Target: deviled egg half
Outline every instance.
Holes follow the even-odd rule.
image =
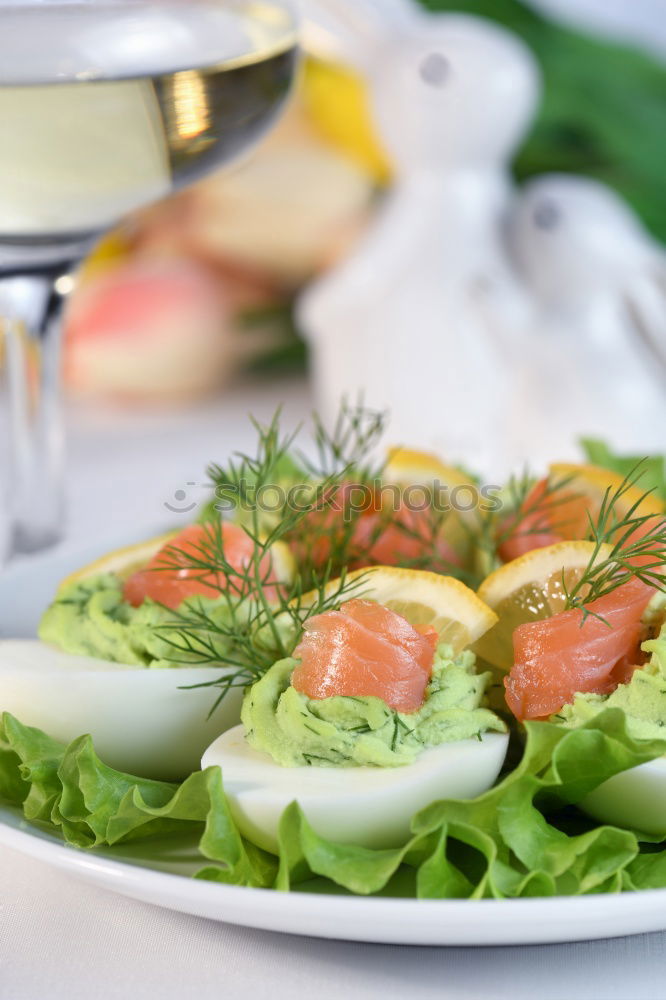
[[[180,780],[198,768],[203,751],[215,737],[240,721],[241,691],[233,686],[212,715],[217,690],[204,686],[230,672],[224,665],[225,624],[230,613],[230,602],[224,596],[224,580],[187,567],[186,555],[205,543],[205,528],[194,524],[179,534],[171,534],[107,556],[63,581],[41,621],[38,640],[7,640],[0,642],[0,709],[66,743],[85,733],[91,735],[101,760],[120,771],[163,780]],[[201,656],[187,654],[187,622],[195,621],[199,612],[220,629],[214,640],[222,659],[201,665]],[[223,523],[225,557],[241,566],[254,550],[252,542],[238,525]],[[284,580],[292,568],[286,546],[272,551],[266,574],[269,589],[278,571]]]
[[[163,780],[179,780],[198,768],[202,751],[212,739],[231,726],[236,726],[240,717],[241,693],[233,688],[216,711],[208,716],[216,695],[208,686],[185,691],[224,673],[223,667],[212,673],[211,667],[183,667],[176,669],[151,669],[90,657],[66,653],[38,640],[5,640],[0,643],[0,713],[9,712],[25,724],[42,730],[58,741],[68,743],[84,733],[92,736],[96,751],[103,762],[121,772]]]
[[[563,707],[558,714],[558,722],[570,728],[583,723],[606,708],[617,707],[624,712],[628,732],[636,739],[666,739],[666,624],[657,638],[643,643],[642,650],[650,654],[648,662],[634,671],[630,678],[608,695],[577,694],[572,703]],[[653,836],[666,838],[666,755],[657,759],[619,773],[589,794],[580,805],[583,810],[599,821],[640,831]]]
[[[242,724],[218,737],[203,756],[202,767],[219,766],[233,817],[244,836],[265,849],[277,852],[279,821],[286,807],[295,800],[316,832],[334,841],[378,848],[398,846],[408,839],[412,814],[440,798],[474,798],[496,783],[509,744],[505,724],[484,706],[489,674],[476,674],[474,654],[466,648],[496,622],[496,616],[468,588],[454,579],[420,571],[378,567],[364,573],[362,594],[307,619],[293,657],[280,660],[244,694]]]
[[[666,595],[637,575],[628,576],[618,561],[617,583],[585,604],[585,613],[580,607],[565,609],[565,587],[574,587],[584,574],[592,571],[597,562],[609,567],[615,558],[613,547],[588,541],[565,541],[529,552],[491,573],[479,589],[479,596],[499,614],[499,622],[476,647],[480,655],[503,673],[506,703],[519,722],[542,719],[567,728],[577,728],[607,708],[618,708],[624,713],[628,734],[636,740],[666,740]],[[620,773],[602,784],[577,805],[597,820],[666,838],[666,756]]]

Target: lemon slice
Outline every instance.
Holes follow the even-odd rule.
[[[76,583],[93,576],[108,573],[115,574],[124,579],[143,566],[147,564],[160,549],[177,536],[178,532],[172,531],[156,537],[128,546],[115,550],[86,565],[64,578],[59,585],[59,590],[70,584]]]
[[[426,571],[379,566],[348,573],[345,579],[345,592],[341,598],[341,602],[355,598],[374,600],[402,615],[414,625],[431,625],[439,632],[440,640],[449,643],[457,653],[478,639],[497,622],[497,615],[469,588],[454,578]],[[326,593],[336,592],[340,585],[340,581],[330,581]],[[303,605],[307,607],[309,594],[302,598]]]
[[[459,469],[444,463],[435,454],[398,447],[391,447],[388,453],[388,458],[384,471],[383,478],[388,482],[393,482],[403,484],[431,485],[435,482],[439,482],[446,486],[453,487],[458,486],[465,487],[470,485],[469,480]]]
[[[398,447],[389,448],[387,461],[382,476],[385,482],[402,486],[416,486],[431,487],[436,484],[449,492],[443,499],[453,506],[442,526],[443,534],[466,563],[470,556],[473,543],[473,535],[478,515],[477,505],[479,490],[462,471],[443,462],[435,454]],[[460,493],[457,499],[455,490]]]
[[[496,613],[499,620],[475,645],[475,652],[491,664],[506,672],[513,666],[513,632],[516,627],[527,622],[545,619],[564,610],[566,598],[565,587],[569,589],[578,582],[594,556],[595,544],[587,541],[565,541],[543,548],[534,550],[508,563],[489,575],[478,590],[478,597]],[[611,552],[611,546],[603,546],[599,551],[596,562],[606,558]]]

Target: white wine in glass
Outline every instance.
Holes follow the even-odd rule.
[[[22,2],[0,0],[0,340],[3,332],[8,392],[10,467],[2,472],[10,499],[11,547],[16,551],[33,551],[57,541],[63,530],[62,428],[60,414],[59,312],[73,284],[71,273],[102,233],[129,212],[207,174],[243,154],[270,128],[288,96],[297,58],[297,36],[293,14],[286,0],[104,0]]]

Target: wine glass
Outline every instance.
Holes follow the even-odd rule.
[[[0,359],[4,342],[9,458],[5,486],[10,496],[10,550],[26,553],[46,547],[61,538],[64,515],[63,431],[60,409],[60,314],[74,283],[72,273],[102,233],[129,212],[203,176],[245,153],[270,127],[287,99],[297,58],[296,23],[288,0],[0,0]]]

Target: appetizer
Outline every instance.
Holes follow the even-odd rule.
[[[240,714],[241,690],[232,690],[216,714],[210,715],[211,695],[209,687],[201,687],[210,677],[210,669],[203,667],[185,667],[178,670],[149,670],[93,657],[69,654],[38,640],[0,640],[0,710],[10,712],[26,724],[41,729],[60,742],[67,743],[84,733],[92,734],[98,752],[106,763],[119,771],[169,781],[181,779],[197,767],[203,750],[223,729],[237,724]]]
[[[385,463],[370,469],[355,467],[356,476],[326,490],[323,505],[311,512],[289,536],[288,540],[299,563],[310,563],[318,571],[330,561],[339,569],[353,569],[378,565],[385,565],[426,570],[465,579],[473,561],[473,532],[469,531],[470,508],[474,508],[479,498],[479,489],[465,473],[441,462],[436,456],[403,448],[390,448]]]
[[[593,719],[608,707],[621,710],[625,718],[628,732],[637,740],[664,739],[666,732],[666,626],[662,626],[659,637],[641,643],[641,653],[648,656],[647,662],[637,668],[609,693],[577,693],[571,702],[563,706],[557,714],[556,721],[571,729]],[[658,838],[666,836],[666,755],[616,775],[589,794],[581,803],[581,808],[596,819],[622,827],[635,828]],[[663,608],[658,605],[653,609],[662,612]]]
[[[286,889],[309,883],[363,893],[406,891],[420,898],[506,898],[666,887],[666,483],[663,461],[618,459],[596,441],[587,450],[612,467],[553,465],[545,478],[525,476],[502,488],[478,486],[473,477],[428,455],[397,447],[383,464],[374,459],[383,427],[381,415],[347,407],[331,435],[315,419],[314,458],[301,454],[275,421],[257,429],[257,451],[209,469],[214,495],[193,525],[104,558],[63,581],[41,622],[38,640],[0,642],[0,797],[77,847],[111,846],[146,837],[143,851],[159,860],[154,836],[196,838],[203,865],[198,876],[228,884]]]
[[[552,463],[547,476],[535,482],[529,475],[511,479],[503,492],[502,511],[487,521],[482,537],[486,558],[497,565],[511,561],[531,551],[569,540],[584,540],[590,537],[590,525],[598,520],[609,498],[613,496],[613,512],[618,518],[657,517],[664,513],[664,502],[641,484],[642,476],[629,474],[628,479],[612,471],[592,465],[579,465],[571,463]]]
[[[257,615],[255,593],[260,586],[267,601],[276,602],[279,587],[285,585],[294,571],[290,553],[284,544],[257,546],[241,526],[221,521],[216,525],[196,525],[108,556],[65,579],[39,625],[40,641],[0,641],[0,708],[68,743],[82,732],[90,732],[106,763],[126,772],[170,780],[183,778],[198,766],[203,750],[216,735],[239,722],[242,688],[231,688],[217,712],[211,715],[210,666],[202,666],[201,651],[208,648],[219,673],[231,672],[224,662],[237,654],[236,632],[245,630],[247,621]]]
[[[440,797],[473,798],[494,785],[509,745],[505,724],[485,707],[484,694],[490,675],[476,673],[474,655],[467,647],[497,620],[474,593],[456,580],[421,571],[380,568],[358,575],[359,595],[306,620],[293,656],[279,661],[245,693],[241,726],[224,733],[204,754],[202,766],[220,765],[231,811],[243,835],[266,850],[277,852],[279,820],[289,803],[296,800],[315,831],[332,840],[369,847],[396,847],[408,838],[412,814]]]
[[[193,660],[183,648],[175,657],[172,637],[160,628],[163,624],[177,620],[173,614],[182,606],[206,610],[212,619],[221,623],[232,619],[240,602],[251,597],[257,587],[261,586],[268,599],[274,601],[279,583],[287,584],[293,573],[293,560],[285,544],[257,547],[247,532],[238,525],[220,520],[206,525],[192,524],[182,531],[105,558],[63,581],[53,602],[43,615],[39,628],[39,638],[71,654],[94,656],[116,662],[150,668],[180,667]]]
[[[568,728],[581,726],[607,709],[621,709],[629,736],[638,740],[661,739],[666,729],[666,673],[664,669],[664,622],[666,615],[663,569],[666,559],[666,524],[662,507],[651,511],[651,498],[639,495],[630,483],[609,486],[596,520],[589,518],[593,540],[564,542],[533,549],[492,573],[479,588],[479,596],[498,612],[499,623],[477,644],[477,652],[505,672],[506,704],[517,720],[544,719]],[[652,835],[666,836],[666,757],[615,775],[578,804],[594,817]]]

